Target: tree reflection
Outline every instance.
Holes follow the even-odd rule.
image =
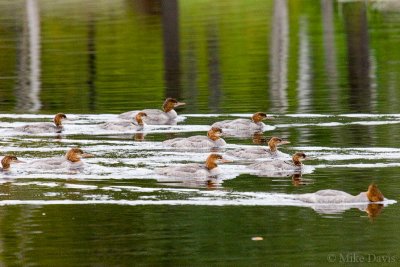
[[[178,99],[181,98],[180,74],[179,35],[179,23],[178,0],[161,0],[161,10],[162,18],[164,59],[164,65],[165,71],[164,75],[166,86],[166,97],[173,97]]]
[[[347,3],[343,5],[343,11],[347,41],[348,65],[349,89],[349,99],[350,109],[354,112],[371,112],[371,102],[370,79],[370,63],[368,29],[366,11],[366,2],[354,2],[352,3]]]

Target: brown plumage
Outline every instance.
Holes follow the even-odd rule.
[[[385,200],[383,195],[378,188],[374,183],[373,183],[369,185],[367,193],[367,198],[368,196],[369,201],[373,202],[377,202]]]

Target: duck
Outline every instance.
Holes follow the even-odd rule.
[[[249,165],[250,168],[253,169],[260,171],[267,172],[301,172],[303,166],[302,161],[308,159],[306,155],[302,152],[296,152],[292,157],[292,161],[280,160],[264,161],[256,163]]]
[[[24,163],[24,161],[19,160],[16,156],[12,155],[5,155],[1,161],[2,168],[0,168],[0,171],[4,172],[8,172],[10,170],[11,164],[18,163]]]
[[[66,168],[70,170],[79,170],[83,169],[84,164],[81,159],[84,158],[88,158],[93,157],[93,154],[85,153],[82,149],[75,147],[77,148],[72,148],[68,150],[64,157],[52,157],[54,158],[36,160],[29,163],[29,166],[33,167],[36,169],[45,169],[49,170]]]
[[[162,106],[162,110],[154,109],[149,109],[141,110],[147,114],[147,118],[146,123],[150,125],[165,125],[176,124],[176,120],[178,116],[174,109],[180,106],[186,105],[186,103],[180,102],[173,98],[166,98]],[[128,120],[139,112],[138,110],[134,110],[120,114],[119,118]]]
[[[350,194],[343,191],[335,190],[327,189],[329,190],[320,190],[314,193],[303,194],[301,195],[296,195],[294,199],[300,200],[304,202],[311,203],[318,203],[325,204],[333,203],[331,204],[346,203],[372,203],[381,202],[385,200],[383,195],[375,183],[371,183],[368,187],[368,189],[366,192],[362,192],[355,196]]]
[[[207,132],[207,136],[201,136],[199,135],[186,138],[176,138],[164,141],[163,145],[170,147],[179,148],[208,148],[221,147],[226,145],[226,142],[221,138],[222,134],[222,129],[217,127],[211,127],[211,129]]]
[[[217,176],[220,172],[217,163],[223,163],[230,162],[222,157],[222,155],[213,153],[207,157],[205,164],[193,163],[186,164],[177,166],[172,166],[156,169],[157,174],[171,177],[180,178],[208,178]]]
[[[63,120],[67,119],[67,116],[63,113],[57,113],[54,118],[53,121],[55,123],[46,123],[30,124],[26,125],[16,128],[19,132],[20,131],[32,134],[41,133],[61,133],[64,129],[62,123]]]
[[[266,125],[262,122],[263,120],[267,119],[271,119],[274,117],[269,116],[265,113],[261,112],[256,112],[256,113],[252,115],[251,119],[247,119],[241,118],[233,120],[226,120],[218,122],[216,122],[211,126],[214,127],[218,127],[224,130],[235,131],[262,131]]]
[[[233,156],[239,158],[248,159],[269,158],[269,159],[287,156],[287,155],[278,151],[278,146],[286,144],[289,144],[290,142],[277,137],[272,137],[267,141],[264,142],[268,144],[268,147],[254,146],[250,148],[243,148],[237,149],[230,151],[227,152],[228,155]]]
[[[146,116],[148,115],[144,112],[138,112],[133,118],[135,119],[131,121],[129,120],[123,120],[107,122],[100,125],[100,128],[117,131],[137,130],[141,130],[145,127],[145,123],[144,121]]]

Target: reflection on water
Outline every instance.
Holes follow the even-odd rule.
[[[399,1],[275,0],[271,1],[87,0],[18,0],[0,2],[0,113],[0,144],[4,154],[13,154],[26,161],[62,156],[69,148],[78,146],[96,156],[85,160],[85,168],[79,173],[51,170],[41,172],[21,164],[12,166],[11,173],[0,173],[0,265],[79,266],[95,265],[126,266],[137,264],[150,265],[264,265],[271,262],[281,265],[313,264],[326,266],[328,252],[348,251],[398,253],[398,205],[390,205],[398,200],[400,117],[400,53],[398,48],[400,17]],[[170,138],[203,135],[214,122],[238,117],[247,118],[257,111],[272,113],[276,118],[265,132],[225,136],[228,145],[217,152],[224,154],[230,150],[264,144],[273,135],[292,142],[281,150],[289,155],[301,150],[315,159],[306,163],[306,171],[298,175],[274,174],[257,176],[248,166],[253,162],[239,160],[220,166],[223,175],[209,179],[171,179],[154,174],[156,168],[191,162],[202,163],[211,150],[177,150],[164,148],[160,142]],[[189,104],[178,113],[187,117],[174,126],[150,126],[141,131],[114,132],[98,128],[102,122],[116,119],[118,113],[146,108],[159,108],[165,97],[175,97]],[[376,182],[388,200],[383,204],[320,205],[302,202],[294,197],[324,189],[335,189],[356,195],[372,182]],[[62,134],[27,135],[13,130],[17,126],[51,120],[56,112],[65,112],[70,119]],[[262,242],[252,242],[254,236],[264,237]]]
[[[155,107],[161,99],[170,96],[191,102],[187,112],[246,112],[250,109],[277,112],[399,112],[396,97],[399,80],[393,74],[399,71],[399,56],[395,42],[400,13],[385,7],[393,5],[390,1],[375,2],[322,0],[320,5],[306,1],[289,0],[264,2],[252,1],[248,3],[220,1],[216,2],[148,1],[86,1],[83,10],[77,1],[27,1],[2,2],[1,17],[3,46],[10,51],[3,56],[0,78],[3,112],[14,110],[21,112],[52,112],[61,110],[65,112],[121,112],[129,108]],[[390,108],[379,104],[385,101],[391,102]],[[67,4],[74,12],[66,11]]]

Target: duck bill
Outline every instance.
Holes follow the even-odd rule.
[[[234,162],[232,160],[222,159],[219,161],[222,163],[229,163]]]
[[[187,104],[183,102],[179,102],[175,104],[174,103],[174,107],[177,107],[182,106]]]
[[[90,158],[95,156],[92,154],[87,153],[83,153],[82,156],[82,158]]]
[[[266,116],[264,119],[264,120],[269,119],[275,119],[275,117],[271,116]]]
[[[290,142],[288,141],[282,141],[281,140],[280,145],[290,144]]]

